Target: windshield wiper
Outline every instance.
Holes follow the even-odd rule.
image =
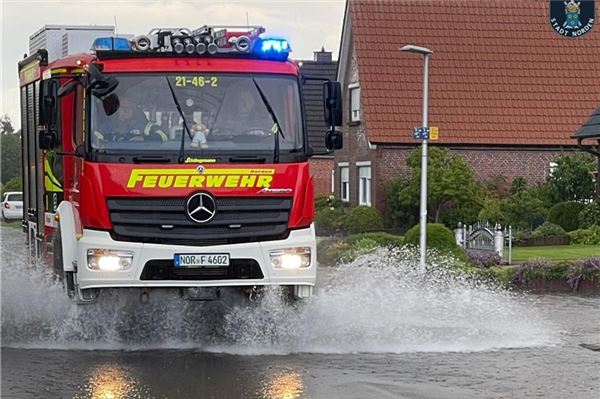
[[[179,113],[183,121],[184,129],[182,136],[179,156],[178,163],[184,163],[185,157],[184,151],[185,143],[185,133],[187,133],[192,141],[192,136],[187,124],[185,117],[178,100],[175,94],[171,84],[166,76],[165,77],[168,85],[174,102]]]
[[[265,95],[253,76],[252,80],[259,93],[262,100],[273,121],[276,125],[277,129],[274,140],[274,146],[273,163],[279,163],[279,137],[280,133],[285,140],[285,136],[283,132],[271,105]]]

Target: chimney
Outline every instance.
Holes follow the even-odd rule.
[[[332,62],[332,52],[325,51],[324,45],[321,49],[321,51],[317,51],[313,52],[314,56],[314,61],[317,62],[324,63],[328,63]]]

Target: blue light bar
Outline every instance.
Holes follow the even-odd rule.
[[[91,49],[94,51],[131,51],[131,46],[129,40],[125,38],[117,37],[101,37],[95,39],[92,45]]]
[[[291,51],[291,48],[287,40],[283,39],[273,38],[265,38],[259,40],[256,47],[256,51],[266,58],[270,58],[280,60],[287,60],[288,56]]]

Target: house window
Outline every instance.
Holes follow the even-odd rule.
[[[359,205],[371,206],[371,166],[358,166],[359,184]]]
[[[349,86],[350,100],[350,122],[359,122],[361,117],[360,100],[360,86],[357,84],[353,84]]]
[[[349,166],[345,166],[340,168],[341,193],[341,200],[345,202],[349,202],[350,197],[349,194],[349,187],[350,183],[349,172]]]

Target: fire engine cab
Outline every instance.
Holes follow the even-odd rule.
[[[152,288],[176,288],[191,300],[218,295],[221,287],[237,287],[247,293],[268,285],[286,286],[295,297],[312,296],[316,275],[313,186],[308,160],[315,153],[309,144],[300,89],[307,77],[301,76],[297,64],[288,59],[291,49],[287,40],[264,37],[264,27],[203,27],[196,29],[157,29],[131,40],[120,37],[96,38],[89,54],[72,55],[49,63],[46,50],[39,50],[19,63],[21,97],[24,206],[24,227],[32,255],[50,262],[63,281],[69,296],[79,302],[90,302],[108,288],[139,288],[144,295]],[[341,125],[341,90],[338,82],[323,82],[325,118],[329,129],[323,135],[327,154],[342,146],[342,136],[335,127]]]

